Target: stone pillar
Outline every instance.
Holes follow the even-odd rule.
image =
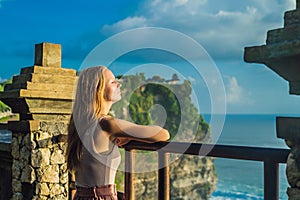
[[[247,47],[245,49],[244,58],[246,62],[255,63],[260,63],[264,64],[274,71],[280,76],[289,82],[289,94],[300,95],[300,0],[296,0],[296,8],[297,9],[285,12],[284,17],[284,27],[268,31],[267,36],[266,44],[261,46]],[[286,171],[287,178],[290,185],[290,187],[286,190],[290,200],[300,199],[300,117],[277,117],[276,121],[277,133],[277,137],[284,139],[287,145],[291,148],[291,152],[288,157]]]
[[[286,171],[287,179],[290,186],[287,190],[287,193],[289,197],[289,200],[296,200],[300,199],[300,118],[290,117],[277,117],[276,121],[276,125],[277,137],[284,139],[287,145],[291,148],[291,152],[288,157]]]
[[[66,143],[59,138],[67,133],[67,126],[71,112],[72,104],[73,90],[76,79],[76,71],[72,69],[67,69],[61,68],[61,46],[58,44],[42,43],[35,46],[35,66],[22,68],[20,75],[14,76],[12,84],[6,86],[4,92],[0,93],[0,99],[5,103],[11,107],[13,113],[19,113],[19,121],[9,122],[8,128],[12,133],[12,145],[11,143],[13,161],[12,168],[12,190],[13,194],[12,199],[68,199],[68,173],[66,167],[65,153],[66,149]]]

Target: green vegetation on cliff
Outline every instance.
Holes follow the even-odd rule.
[[[130,120],[136,123],[145,125],[154,124],[163,126],[170,132],[171,136],[170,140],[180,142],[199,142],[208,143],[210,139],[209,125],[205,121],[195,105],[192,103],[191,98],[192,89],[189,81],[178,82],[174,81],[166,81],[161,77],[155,76],[150,79],[146,79],[144,73],[126,76],[121,77],[122,85],[122,99],[117,103],[113,105],[112,114],[119,118]],[[172,162],[170,166],[170,177],[171,199],[184,199],[188,195],[188,199],[208,199],[215,189],[217,180],[212,158],[206,157],[200,158],[197,156],[181,155],[170,154]],[[139,161],[135,163],[135,169],[146,169],[150,171],[139,173],[135,174],[136,199],[155,199],[157,195],[157,176],[156,165],[158,162],[156,153],[151,152],[135,151],[143,154],[135,154],[135,159]],[[118,190],[123,191],[124,174],[118,170],[116,178],[116,182]],[[124,156],[124,151],[121,152],[122,156]]]
[[[154,124],[164,125],[164,128],[168,129],[171,135],[171,140],[178,134],[182,135],[183,134],[191,136],[191,134],[195,136],[198,142],[209,140],[208,130],[209,126],[204,120],[191,100],[191,94],[192,90],[189,80],[179,84],[169,84],[160,77],[156,76],[146,80],[144,73],[126,76],[122,76],[122,100],[113,105],[114,114],[118,117],[130,119],[136,123],[145,125]]]

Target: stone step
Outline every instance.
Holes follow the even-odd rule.
[[[71,100],[67,100],[49,99],[36,99],[26,98],[25,100],[27,105],[29,109],[29,113],[41,113],[45,114],[49,113],[53,114],[57,113],[58,114],[71,114],[72,108],[72,102]]]
[[[277,137],[285,139],[287,139],[299,141],[300,137],[300,117],[276,117],[276,127]]]
[[[284,28],[282,28],[271,30],[267,32],[267,40],[266,42],[268,45],[273,44],[285,42],[289,41],[300,40],[300,24],[293,24],[295,25],[291,25]]]
[[[77,78],[76,76],[66,76],[50,74],[22,74],[13,77],[13,84],[23,84],[27,82],[39,83],[50,84],[65,84],[74,85],[75,82]]]
[[[16,113],[25,114],[24,117],[28,114],[71,114],[72,108],[72,100],[68,99],[69,100],[59,99],[50,99],[30,98],[7,98],[3,99],[0,99],[11,108],[13,113]]]
[[[284,17],[284,27],[290,26],[291,25],[300,24],[300,10],[293,10],[285,12]]]
[[[35,65],[35,66],[26,67],[21,69],[21,74],[33,74],[31,73],[38,74],[58,74],[62,76],[76,76],[76,70],[72,69],[60,68],[47,67],[39,66]]]
[[[62,91],[70,93],[71,92],[72,94],[74,87],[75,89],[75,82],[74,85],[59,84],[55,84],[37,83],[28,82],[24,83],[18,83],[14,82],[14,83],[5,85],[4,91],[8,91],[18,89],[38,90],[56,91]]]
[[[47,99],[64,99],[68,100],[69,99],[73,99],[73,92],[56,91],[38,90],[31,90],[21,89],[17,89],[15,90],[8,91],[2,92],[0,92],[0,100],[3,100],[11,98],[22,98],[22,97]]]

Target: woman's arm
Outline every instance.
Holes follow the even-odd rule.
[[[125,137],[134,140],[151,143],[155,142],[164,141],[168,140],[170,136],[169,137],[169,132],[165,129],[155,125],[151,125],[147,126],[143,125],[139,125],[129,122],[128,121],[115,118],[105,117],[100,121],[100,125],[102,129],[110,134],[110,136],[115,137]]]

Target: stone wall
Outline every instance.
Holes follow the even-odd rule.
[[[41,122],[36,130],[29,133],[13,132],[11,145],[12,147],[12,154],[13,158],[12,171],[13,199],[67,199],[68,195],[68,173],[66,168],[65,157],[64,155],[66,146],[65,143],[60,141],[59,136],[67,134],[67,124],[58,122]]]
[[[11,198],[12,194],[12,163],[11,148],[11,144],[4,143],[0,143],[0,172],[1,176],[0,183],[0,200],[6,200]]]

